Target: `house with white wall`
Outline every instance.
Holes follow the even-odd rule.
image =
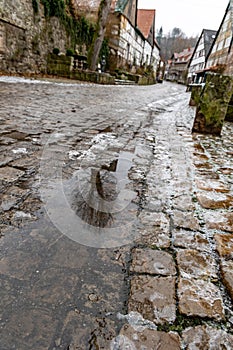
[[[108,41],[108,45],[110,50],[109,63],[110,72],[116,69],[122,69],[128,71],[135,71],[140,68],[145,68],[152,65],[155,72],[160,61],[159,52],[160,50],[158,45],[155,40],[155,10],[140,10],[137,8],[138,4],[137,0],[112,0],[110,13],[109,13],[105,36]],[[98,12],[101,0],[71,0],[74,5],[76,12],[95,22],[98,16]]]
[[[143,59],[142,64],[146,66],[150,66],[153,67],[154,71],[156,71],[160,61],[160,48],[155,38],[155,18],[156,12],[155,10],[143,9],[138,9],[137,14],[137,26],[143,35],[145,39]]]
[[[216,36],[209,53],[207,57],[206,67],[206,71],[214,71],[223,73],[233,75],[233,59],[232,61],[233,49],[232,45],[233,43],[233,0],[230,0],[227,7],[221,23],[216,35]]]
[[[193,53],[188,65],[188,81],[192,83],[201,83],[204,73],[203,71],[205,67],[206,61],[206,59],[208,55],[213,42],[216,36],[216,32],[215,30],[211,30],[203,29],[201,34],[194,49]]]

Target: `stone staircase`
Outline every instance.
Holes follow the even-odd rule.
[[[122,79],[115,79],[115,84],[118,85],[136,85],[136,82],[134,81]]]

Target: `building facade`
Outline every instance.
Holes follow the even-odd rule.
[[[233,50],[232,46],[233,42],[233,0],[230,0],[223,18],[208,56],[207,55],[206,70],[218,71],[223,73],[232,75],[233,73],[232,50]]]
[[[205,67],[206,62],[206,58],[208,54],[216,35],[216,31],[203,29],[203,30],[199,38],[195,47],[191,58],[188,65],[188,81],[192,83],[200,83],[202,79],[203,75],[203,71]]]
[[[188,66],[194,50],[194,48],[187,48],[182,51],[182,52],[173,54],[170,61],[169,67],[167,67],[166,76],[166,80],[168,80],[183,84],[187,84],[188,82]]]

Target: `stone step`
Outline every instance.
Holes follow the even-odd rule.
[[[137,84],[133,81],[120,79],[119,79],[115,79],[115,84],[118,85],[134,85]]]

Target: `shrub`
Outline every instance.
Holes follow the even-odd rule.
[[[71,49],[67,49],[66,52],[66,56],[73,56],[74,55],[74,51]]]
[[[37,0],[32,0],[32,4],[33,10],[35,14],[38,14],[39,10],[39,6]]]
[[[53,50],[53,54],[58,55],[60,52],[59,48],[54,48]]]

